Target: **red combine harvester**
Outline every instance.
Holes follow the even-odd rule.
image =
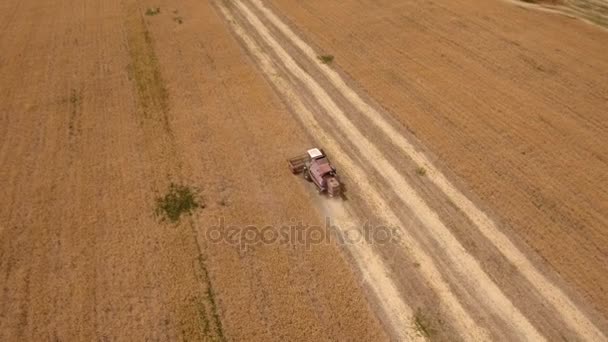
[[[288,163],[291,171],[294,174],[302,173],[304,178],[309,181],[311,181],[317,186],[319,193],[327,192],[330,197],[341,196],[341,184],[336,173],[336,169],[330,163],[327,157],[321,149],[315,148],[311,148],[305,154],[288,159]]]

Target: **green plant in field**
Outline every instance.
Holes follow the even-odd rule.
[[[334,60],[334,56],[332,55],[321,55],[317,57],[321,62],[321,63],[325,64],[329,64]]]
[[[148,8],[145,13],[148,16],[154,16],[160,14],[160,7],[155,7],[157,8]]]
[[[416,173],[420,176],[425,176],[426,174],[426,170],[425,168],[420,166],[416,168]]]
[[[172,222],[177,222],[180,218],[182,214],[191,214],[196,209],[205,207],[198,200],[196,191],[187,186],[171,183],[168,192],[164,196],[156,198],[156,212],[157,216],[161,216],[164,220],[168,220]]]

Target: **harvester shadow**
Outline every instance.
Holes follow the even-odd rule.
[[[348,201],[347,190],[346,184],[341,184],[341,189],[340,198],[344,201]]]

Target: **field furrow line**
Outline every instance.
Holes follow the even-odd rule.
[[[450,182],[436,166],[390,123],[385,119],[381,113],[366,102],[347,84],[340,75],[329,66],[317,63],[319,69],[339,92],[347,99],[374,125],[390,138],[394,144],[417,164],[426,169],[428,178],[474,223],[481,233],[485,237],[500,251],[554,308],[564,319],[568,326],[584,339],[591,340],[606,340],[605,336],[572,301],[564,292],[545,277],[532,263],[525,255],[497,226],[489,216],[480,209]],[[250,0],[253,5],[308,58],[314,61],[317,57],[317,53],[267,7],[259,0]],[[339,117],[339,112],[333,108],[329,113]],[[238,6],[245,12],[249,10],[238,1]],[[388,173],[385,169],[381,173]],[[357,138],[352,141],[357,142]]]

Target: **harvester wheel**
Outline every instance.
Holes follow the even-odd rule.
[[[307,168],[306,167],[303,171],[303,178],[308,181],[311,181],[311,178]]]

